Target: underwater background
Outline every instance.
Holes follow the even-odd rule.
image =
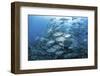
[[[62,59],[73,59],[84,58],[88,58],[88,17],[74,16],[56,16],[36,15],[28,15],[28,59],[29,61],[34,60],[45,60]]]

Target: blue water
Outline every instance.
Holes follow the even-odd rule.
[[[87,52],[88,54],[88,17],[74,16],[51,16],[35,15],[28,15],[28,44],[30,48],[30,46],[33,47],[29,49],[29,60],[39,60],[56,59],[64,59],[71,58],[69,59],[76,58],[86,58],[88,57]],[[68,33],[72,36],[65,42],[64,46],[68,46],[66,48],[68,49],[63,49],[63,51],[66,50],[70,52],[66,53],[68,52],[64,52],[60,57],[55,55],[56,53],[57,52],[51,53],[47,52],[46,50],[47,50],[53,47],[45,47],[47,43],[48,43],[51,38],[52,40],[53,35],[52,34],[50,38],[49,35],[48,30],[54,26],[52,25],[56,25],[53,27],[57,27],[61,26],[59,31],[61,32]],[[41,41],[40,43],[41,38],[50,39],[47,41]],[[59,48],[59,50],[57,54],[63,52],[59,52],[60,50]],[[61,56],[64,55],[65,55],[65,57]],[[70,40],[71,38],[72,40],[72,41]],[[37,44],[38,46],[38,47],[36,46]],[[72,48],[70,49],[67,48]],[[42,49],[41,47],[42,45]],[[44,48],[45,50],[43,50]],[[70,55],[71,53],[72,55]],[[77,51],[74,51],[75,50]],[[72,53],[73,51],[73,54]]]
[[[34,44],[35,41],[34,41],[36,37],[38,37],[39,35],[39,37],[43,36],[45,31],[47,28],[47,26],[51,18],[52,17],[46,16],[41,16],[29,15],[28,18],[28,37],[29,43]]]
[[[41,36],[45,35],[47,29],[50,22],[50,19],[55,18],[64,18],[61,16],[50,16],[36,15],[29,15],[28,18],[28,40],[30,44],[34,44],[35,42],[35,38],[38,37],[43,37]],[[87,25],[88,23],[88,22],[87,17],[79,17],[69,16],[72,17],[74,18],[72,19],[77,18],[82,18],[87,20],[84,24]],[[65,16],[65,18],[66,18],[66,17]]]

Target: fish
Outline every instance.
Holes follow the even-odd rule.
[[[48,44],[52,44],[56,41],[53,40],[51,40],[47,42],[47,46]]]
[[[60,36],[64,34],[61,32],[57,32],[52,35],[54,36]]]
[[[67,39],[64,37],[58,37],[57,36],[56,41],[61,42],[63,42]]]
[[[49,30],[48,28],[48,33],[52,32],[52,28],[50,28]]]
[[[51,52],[52,53],[56,51],[57,49],[52,47],[51,48],[47,50],[47,52]]]
[[[67,38],[71,37],[71,35],[69,34],[65,34],[64,37]]]
[[[64,53],[64,51],[58,51],[54,54],[59,55],[60,55]]]

